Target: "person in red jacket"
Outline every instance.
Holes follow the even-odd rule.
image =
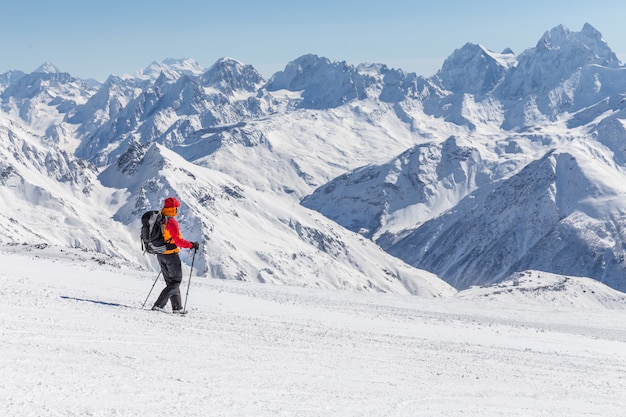
[[[165,199],[161,212],[165,218],[163,235],[166,242],[173,244],[174,248],[168,250],[161,254],[157,254],[157,258],[164,278],[166,283],[166,287],[162,291],[153,306],[151,310],[165,311],[164,307],[170,300],[173,313],[184,314],[179,286],[182,280],[182,268],[181,261],[179,256],[180,248],[198,249],[200,243],[187,241],[182,237],[177,220],[174,218],[177,214],[180,203],[175,197],[170,197]]]

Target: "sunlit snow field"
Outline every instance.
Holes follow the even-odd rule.
[[[478,289],[447,298],[432,298],[311,289],[216,280],[193,275],[188,300],[189,315],[181,317],[140,309],[157,275],[106,264],[74,253],[56,260],[35,252],[0,252],[1,271],[0,340],[0,394],[5,416],[257,416],[623,416],[626,412],[626,313],[619,301],[604,304],[589,292],[594,301],[582,308],[579,301],[569,303],[567,290],[557,299],[512,299]],[[152,303],[163,285],[159,280],[146,306]],[[185,266],[183,297],[188,285],[189,271]]]

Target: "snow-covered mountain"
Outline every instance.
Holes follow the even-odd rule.
[[[133,76],[113,76],[96,87],[46,64],[31,74],[13,72],[0,75],[4,153],[2,192],[18,202],[4,221],[16,231],[9,242],[62,244],[110,252],[137,264],[148,263],[132,248],[105,249],[99,244],[86,243],[91,230],[81,223],[74,240],[65,241],[44,231],[20,211],[46,204],[18,184],[30,184],[55,193],[43,201],[72,201],[72,205],[53,204],[61,223],[69,224],[82,214],[71,209],[74,199],[99,207],[88,215],[111,241],[127,240],[125,233],[134,233],[141,211],[158,207],[165,196],[176,195],[183,201],[182,232],[203,243],[196,270],[204,276],[313,286],[442,295],[454,292],[432,273],[458,288],[501,282],[517,271],[532,270],[592,278],[624,291],[624,211],[626,71],[597,30],[587,23],[579,33],[560,25],[546,32],[536,45],[517,55],[508,49],[498,54],[481,45],[467,44],[453,52],[434,76],[427,78],[379,64],[350,65],[310,54],[297,58],[266,81],[253,67],[225,57],[206,70],[191,59],[158,61]],[[77,179],[64,184],[56,166],[83,167]],[[46,177],[55,187],[41,186]]]
[[[515,54],[510,50],[504,51],[500,54],[496,54],[483,46],[469,43],[456,51],[444,61],[442,68],[437,72],[436,76],[445,90],[460,94],[467,94],[482,95],[490,92],[501,83],[508,71],[518,63]]]
[[[10,80],[0,94],[0,108],[3,114],[8,114],[15,120],[19,120],[33,134],[40,135],[63,146],[73,148],[77,139],[74,135],[75,126],[69,126],[62,123],[65,117],[87,102],[97,89],[93,84],[79,79],[59,70],[50,63],[45,63],[32,73],[18,76],[4,76],[4,80]]]
[[[115,256],[124,259],[134,246],[128,228],[122,224],[111,220],[111,211],[118,207],[124,197],[124,191],[106,188],[98,181],[96,167],[87,161],[75,158],[54,145],[33,137],[18,124],[0,113],[0,200],[4,208],[0,214],[0,222],[3,232],[2,243],[10,245],[56,245],[60,247],[76,247]]]
[[[622,242],[625,237],[622,226],[626,220],[623,209],[626,199],[623,173],[612,167],[600,167],[594,159],[574,151],[570,152],[551,152],[541,159],[532,162],[518,173],[491,187],[482,187],[440,216],[430,220],[389,248],[390,253],[440,275],[457,288],[466,288],[473,285],[500,281],[515,271],[534,269],[570,275],[594,277],[616,288],[625,289],[622,277],[625,271]]]
[[[203,243],[195,261],[195,268],[201,276],[210,276],[215,278],[286,284],[325,288],[362,289],[381,292],[405,293],[428,296],[450,295],[456,292],[433,274],[412,268],[384,252],[372,242],[339,227],[319,214],[305,209],[289,198],[263,193],[241,184],[226,174],[190,163],[161,145],[153,144],[146,149],[136,143],[100,176],[101,183],[110,188],[124,188],[129,195],[128,200],[115,214],[115,219],[139,231],[141,213],[160,205],[167,196],[176,194],[182,203],[178,217],[182,233],[187,239]]]
[[[377,241],[383,246],[388,246],[383,241],[397,239],[397,235],[417,227],[429,219],[438,217],[442,213],[453,207],[464,197],[481,186],[490,183],[497,174],[496,164],[483,160],[479,150],[454,135],[442,142],[416,145],[390,161],[380,165],[368,165],[333,179],[302,200],[302,204],[316,210],[352,230]]]
[[[478,286],[459,292],[455,297],[464,300],[477,300],[484,299],[495,305],[548,305],[585,310],[591,310],[608,308],[622,309],[626,302],[626,294],[608,287],[594,279],[559,275],[530,270],[515,273],[506,280],[494,285]]]
[[[556,273],[592,277],[621,290],[626,289],[624,274],[624,161],[624,71],[596,30],[586,24],[581,33],[572,33],[560,26],[546,33],[536,48],[525,51],[513,65],[509,55],[486,54],[484,47],[467,45],[455,52],[432,81],[443,88],[425,98],[425,111],[438,102],[433,114],[467,127],[464,135],[418,145],[384,164],[370,164],[343,175],[323,186],[302,201],[306,206],[319,210],[346,227],[375,239],[391,253],[414,265],[434,272],[458,288],[500,281],[515,271],[535,269]],[[461,81],[454,82],[453,62],[463,62],[468,69],[465,79],[475,80],[475,91]],[[479,67],[485,69],[481,76],[475,73]],[[550,67],[550,78],[542,76]],[[488,65],[470,65],[474,62],[492,64]]]

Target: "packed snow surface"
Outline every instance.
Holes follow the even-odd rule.
[[[3,372],[0,387],[4,416],[255,416],[507,416],[623,416],[626,409],[626,305],[623,294],[593,282],[592,291],[564,291],[571,281],[584,286],[587,280],[549,278],[545,286],[551,288],[551,297],[523,296],[544,273],[530,272],[492,290],[476,287],[448,298],[437,298],[314,289],[192,277],[187,306],[191,313],[183,317],[140,309],[157,276],[108,262],[106,257],[78,251],[49,255],[45,249],[13,247],[0,252],[3,303],[0,307],[0,368]],[[568,305],[568,297],[595,297],[601,302]],[[150,307],[164,284],[159,280],[145,307]],[[189,269],[184,266],[183,298],[188,287]]]

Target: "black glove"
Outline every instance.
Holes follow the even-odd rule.
[[[199,247],[199,242],[192,242],[192,249],[193,249],[197,250]]]

